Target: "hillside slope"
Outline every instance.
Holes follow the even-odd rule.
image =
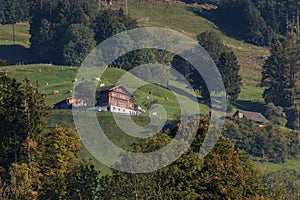
[[[201,10],[210,6],[198,5],[191,5],[176,1],[166,2],[154,2],[140,3],[135,0],[129,0],[128,3],[129,14],[138,20],[138,24],[142,27],[147,26],[153,26],[170,28],[181,32],[195,39],[197,35],[204,31],[209,30],[215,31],[219,34],[225,45],[231,48],[235,53],[241,66],[240,73],[243,79],[242,93],[240,95],[239,100],[235,105],[236,108],[243,109],[249,109],[253,111],[263,111],[264,107],[264,102],[262,96],[262,88],[258,87],[261,77],[261,67],[264,60],[269,52],[267,48],[255,46],[226,35],[224,30],[209,20],[204,18],[201,14]],[[12,33],[12,26],[10,25],[0,26],[0,31],[2,35],[0,33],[0,58],[8,59],[9,63],[36,63],[33,54],[27,50],[29,43],[28,24],[20,24],[16,26],[16,44],[21,46],[6,46],[12,42],[9,39]],[[118,1],[114,1],[113,8],[125,7],[124,1]],[[54,100],[50,98],[50,94],[48,91],[49,97],[49,102],[54,104]],[[49,83],[54,79],[49,73]],[[48,79],[46,78],[41,77],[40,83]],[[57,85],[52,87],[50,91],[61,86]],[[67,86],[62,88],[62,90],[66,90]]]
[[[243,83],[247,86],[256,86],[261,77],[261,67],[263,60],[268,54],[268,49],[263,47],[252,45],[228,36],[224,33],[222,29],[212,22],[198,15],[196,11],[203,9],[203,6],[186,4],[181,2],[169,2],[165,3],[161,2],[151,3],[138,3],[134,0],[129,0],[129,14],[138,20],[138,24],[143,27],[150,26],[164,27],[176,30],[196,39],[197,35],[205,31],[210,30],[217,32],[221,37],[225,45],[231,48],[235,53],[241,66],[241,75],[243,78]]]
[[[50,65],[28,65],[24,66],[12,66],[4,67],[0,68],[0,73],[9,75],[7,76],[15,77],[18,81],[22,81],[25,77],[30,79],[33,84],[38,81],[40,89],[40,91],[46,95],[46,103],[52,107],[56,103],[68,97],[72,96],[72,94],[68,94],[68,91],[73,89],[73,85],[72,81],[76,76],[77,72],[79,68],[77,67],[54,66]],[[155,104],[159,104],[163,105],[168,113],[168,118],[173,118],[180,113],[180,109],[178,101],[174,94],[170,90],[154,85],[145,85],[137,90],[134,95],[135,95],[135,100],[137,104],[145,108],[145,106]],[[119,79],[127,72],[121,69],[111,68],[107,68],[101,78],[100,84],[111,85],[116,84],[119,80]],[[200,110],[202,114],[206,114],[209,112],[209,108],[205,104],[200,104]],[[184,109],[189,113],[194,110],[194,109],[189,106],[189,103],[185,103],[186,107]],[[177,88],[184,87],[184,85],[175,82]],[[188,102],[188,97],[182,96],[185,101]],[[54,94],[53,91],[58,90],[60,94]],[[149,91],[153,91],[151,95],[149,95]],[[167,102],[165,99],[167,96],[169,99]]]

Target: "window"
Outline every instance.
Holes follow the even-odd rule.
[[[113,107],[113,110],[116,110],[116,107]]]
[[[119,104],[121,107],[125,107],[126,106],[125,102],[119,102]]]
[[[122,109],[118,108],[118,112],[119,111]]]

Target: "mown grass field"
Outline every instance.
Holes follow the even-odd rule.
[[[56,103],[72,95],[68,94],[67,95],[67,91],[73,89],[72,80],[75,78],[78,68],[72,67],[66,67],[47,65],[28,65],[24,66],[17,66],[1,67],[0,70],[2,74],[7,74],[8,76],[15,77],[18,81],[22,81],[25,77],[29,79],[34,85],[38,80],[40,91],[46,95],[46,103],[52,106]],[[53,92],[55,90],[59,90],[61,94],[54,95]],[[48,83],[48,86],[45,85]]]
[[[29,28],[29,24],[27,23],[23,23],[21,24],[16,24],[15,27],[15,43],[13,43],[13,25],[0,25],[0,59],[2,59],[6,60],[9,65],[22,64],[27,64],[38,63],[38,61],[35,55],[29,49],[30,45],[29,38],[30,40]]]
[[[29,31],[29,24],[27,23],[21,23],[23,24],[19,24],[15,25],[15,44],[18,45],[25,46],[23,47],[29,48],[30,45],[29,40],[30,36]],[[13,45],[13,25],[0,25],[0,45]]]
[[[28,78],[33,84],[38,82],[40,91],[46,95],[46,102],[51,108],[56,103],[64,99],[72,96],[72,94],[68,94],[68,90],[73,90],[74,85],[72,81],[76,76],[78,71],[78,67],[55,66],[49,65],[27,65],[25,66],[12,66],[0,68],[0,73],[16,78],[18,81],[22,81],[24,78]],[[145,85],[145,86],[138,88],[134,94],[135,98],[136,104],[144,107],[145,103],[150,105],[154,103],[163,105],[168,114],[167,118],[171,119],[180,113],[180,106],[174,93],[170,90],[154,85]],[[127,72],[121,69],[111,68],[107,68],[103,74],[99,83],[100,84],[104,83],[107,86],[115,84],[119,81],[119,79]],[[190,106],[189,99],[184,94],[180,96],[184,99],[184,108],[183,110],[189,113],[195,109]],[[200,110],[202,114],[206,114],[210,111],[206,105],[200,104]],[[184,86],[178,83],[174,82],[178,88],[183,88]],[[54,95],[53,90],[59,90],[60,93]],[[164,99],[168,97],[168,102]],[[137,78],[134,82],[138,82]],[[150,90],[152,94],[148,94]],[[134,79],[132,77],[128,79]]]

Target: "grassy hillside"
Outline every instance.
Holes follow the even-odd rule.
[[[24,66],[19,66],[1,67],[0,72],[8,75],[15,78],[20,81],[24,79],[24,77],[29,78],[33,85],[37,80],[40,87],[40,91],[47,95],[46,102],[47,104],[51,105],[70,96],[70,94],[67,94],[67,91],[73,89],[73,85],[71,81],[73,80],[76,75],[78,68],[46,65],[28,65]],[[61,94],[55,95],[53,94],[53,90],[59,90]],[[45,84],[48,83],[48,86]]]
[[[0,58],[6,60],[9,65],[22,64],[28,64],[37,63],[39,62],[29,48],[30,46],[29,38],[30,40],[29,28],[29,24],[25,23],[26,24],[19,24],[15,25],[15,45],[13,42],[13,25],[0,25]]]
[[[27,48],[30,46],[29,40],[30,36],[29,33],[29,24],[25,23],[23,24],[19,24],[15,25],[15,44],[23,46]],[[0,45],[13,45],[13,25],[0,25]]]
[[[282,164],[277,164],[269,162],[256,162],[257,165],[263,170],[270,171],[274,171],[282,169],[293,169],[300,170],[300,158],[297,159],[289,160]]]
[[[269,53],[268,48],[248,44],[231,36],[221,25],[209,20],[208,18],[201,14],[201,9],[208,8],[201,5],[188,5],[181,2],[157,2],[139,3],[135,0],[128,1],[130,15],[138,20],[138,24],[142,27],[151,26],[170,28],[181,32],[195,39],[198,34],[207,30],[212,30],[218,33],[226,46],[230,47],[235,53],[241,66],[240,73],[243,79],[242,93],[239,95],[239,99],[234,105],[234,109],[242,109],[254,111],[264,112],[265,106],[262,96],[263,89],[258,87],[261,77],[261,67],[266,57]],[[15,77],[20,80],[24,77],[29,78],[32,82],[39,81],[41,91],[47,95],[46,102],[51,106],[55,103],[70,96],[67,91],[73,89],[73,85],[71,81],[75,78],[78,68],[72,67],[45,65],[39,65],[32,65],[1,67],[0,72]],[[0,25],[0,58],[6,59],[11,64],[34,63],[38,63],[30,50],[28,49],[30,36],[28,32],[29,28],[29,24],[18,24],[16,27],[16,44],[12,45],[12,25]],[[178,103],[174,95],[170,91],[152,85],[143,87],[138,90],[136,94],[136,102],[141,105],[146,102],[149,90],[153,91],[148,102],[162,104],[170,112],[168,117],[173,118],[178,111]],[[108,126],[109,136],[118,145],[128,148],[128,141],[133,142],[132,138],[127,138],[120,130],[116,129],[112,130],[113,121],[110,114],[99,113],[99,118],[104,126]],[[64,126],[72,124],[72,115],[70,111],[53,111],[49,119],[49,123],[52,127],[56,124]],[[113,84],[126,72],[119,69],[108,69],[102,79],[102,83],[109,85]],[[257,164],[262,168],[268,170],[273,170],[281,168],[290,167],[299,168],[300,165],[299,160],[292,160],[283,164],[261,163]],[[124,1],[114,1],[114,8],[124,7]],[[207,106],[200,104],[201,113],[206,114],[209,110]],[[136,118],[137,122],[142,124],[146,123],[149,118]],[[90,157],[86,151],[81,151],[80,158]],[[109,173],[109,169],[98,163],[99,168]],[[60,94],[54,95],[52,90],[59,90]],[[170,101],[165,101],[165,96],[169,97]],[[179,89],[183,85],[178,85]]]
[[[236,55],[241,66],[240,75],[242,76],[243,82],[242,91],[239,97],[239,101],[234,105],[234,109],[243,109],[261,112],[265,111],[264,101],[262,97],[263,88],[258,87],[260,83],[262,66],[265,59],[269,54],[268,48],[252,45],[236,39],[229,34],[228,26],[226,30],[219,22],[220,27],[209,19],[202,13],[211,7],[203,5],[191,5],[176,1],[141,3],[135,0],[129,0],[128,6],[130,15],[138,20],[138,24],[142,27],[151,26],[170,28],[183,33],[195,39],[198,34],[208,30],[214,31],[219,34],[224,44],[232,49]],[[122,1],[116,1],[114,7],[117,8],[121,6],[125,7],[124,2]],[[234,32],[234,29],[229,31]]]
[[[10,76],[15,78],[20,81],[24,79],[25,77],[30,79],[32,83],[38,82],[40,87],[40,91],[46,94],[46,103],[52,107],[55,103],[69,97],[73,95],[68,93],[68,91],[73,89],[73,85],[72,81],[76,76],[78,69],[77,67],[51,66],[53,65],[27,65],[25,66],[14,66],[4,67],[0,68],[0,73],[6,74]],[[171,91],[155,85],[147,85],[138,89],[135,94],[135,99],[137,104],[145,108],[145,105],[149,104],[150,105],[154,103],[163,105],[168,113],[168,118],[172,118],[181,112],[180,110],[177,98],[175,96]],[[98,84],[104,83],[106,85],[111,85],[116,84],[119,79],[127,72],[121,69],[112,68],[108,68],[101,77],[102,81]],[[184,109],[191,113],[194,109],[189,106],[188,99],[183,94],[183,99],[188,103],[185,103],[186,107]],[[200,104],[201,113],[206,114],[210,111],[207,106]],[[175,83],[177,88],[181,88],[185,86]],[[59,90],[60,94],[53,94],[53,90]],[[169,101],[165,101],[165,97],[169,97]],[[151,95],[149,95],[149,91],[153,91]]]
[[[239,108],[248,106],[247,102],[255,102],[262,103],[262,89],[258,87],[261,77],[261,67],[264,60],[270,51],[266,48],[248,44],[236,39],[229,34],[227,29],[225,30],[220,23],[217,24],[211,21],[204,15],[202,11],[212,7],[201,5],[191,5],[173,1],[165,2],[139,3],[135,0],[129,0],[128,2],[129,14],[138,20],[139,26],[153,26],[170,28],[181,32],[195,39],[197,35],[206,30],[213,30],[219,34],[225,45],[231,48],[236,54],[241,67],[240,73],[243,79],[242,95],[240,95],[241,107],[237,106]],[[12,44],[12,25],[0,26],[0,58],[6,59],[10,64],[25,63],[37,63],[33,54],[28,49],[30,36],[28,32],[29,26],[28,24],[18,24],[16,27],[16,46],[6,46]],[[114,8],[125,7],[124,2],[119,0],[114,2]]]
[[[204,31],[211,30],[217,32],[221,37],[225,45],[232,48],[232,49],[236,54],[241,67],[241,74],[244,84],[248,86],[257,86],[261,77],[261,67],[263,60],[268,54],[268,49],[266,48],[248,44],[226,35],[223,30],[211,21],[202,17],[197,13],[204,7],[200,5],[190,5],[179,2],[169,2],[165,3],[161,2],[149,3],[138,3],[134,0],[129,0],[129,13],[132,17],[137,18],[140,26],[153,26],[170,28],[181,32],[195,39],[197,35]]]

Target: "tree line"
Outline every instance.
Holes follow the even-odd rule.
[[[191,3],[200,3],[198,4],[209,3],[215,5],[215,9],[208,11],[209,17],[213,17],[212,20],[217,20],[222,28],[225,24],[229,30],[230,28],[230,34],[234,33],[234,35],[252,44],[264,46],[270,46],[272,40],[280,36],[289,33],[297,32],[296,28],[299,27],[300,5],[297,0],[183,0],[184,2]]]
[[[14,24],[18,22],[24,22],[28,21],[29,15],[29,1],[27,0],[10,0],[12,1],[1,0],[0,3],[0,24]]]
[[[115,10],[98,10],[93,0],[84,0],[80,1],[70,0],[59,0],[56,5],[51,1],[44,1],[42,5],[38,3],[31,9],[32,16],[30,22],[31,48],[36,54],[38,56],[42,58],[44,62],[48,62],[56,64],[71,65],[80,65],[83,60],[97,44],[119,32],[136,27],[136,21],[124,13],[123,9]]]

